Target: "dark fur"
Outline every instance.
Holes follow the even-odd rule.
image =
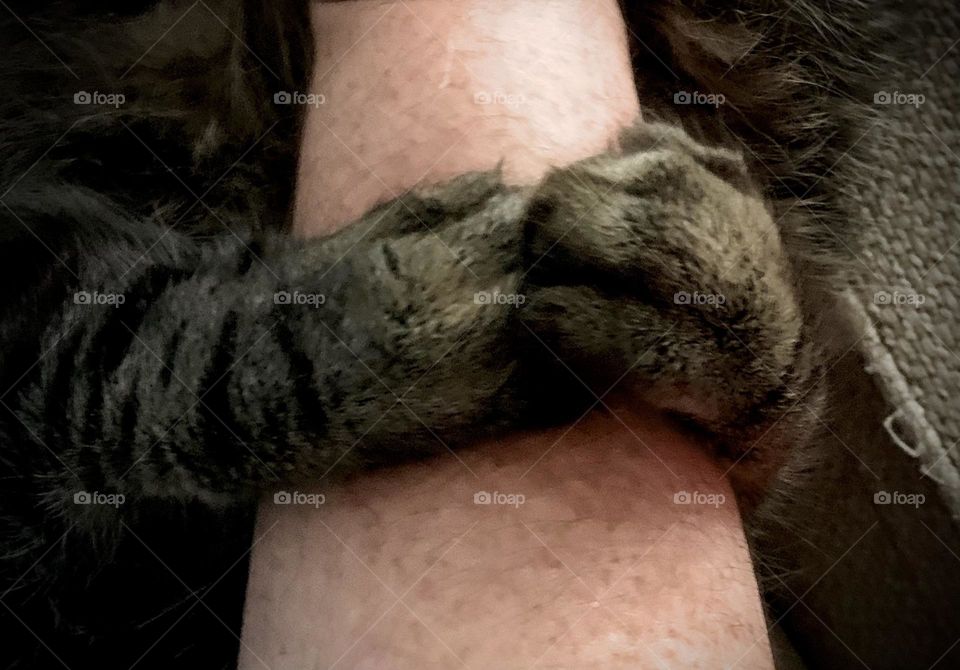
[[[729,149],[709,150],[683,135],[652,127],[624,139],[624,156],[581,164],[547,179],[536,194],[506,190],[489,174],[389,205],[327,241],[302,243],[286,240],[299,124],[295,108],[273,105],[276,90],[305,90],[312,46],[304,8],[297,2],[194,5],[189,20],[149,48],[191,5],[125,6],[126,16],[10,5],[70,68],[64,66],[18,21],[7,16],[0,26],[9,55],[2,68],[0,268],[5,289],[2,326],[3,550],[4,654],[20,668],[96,662],[103,667],[230,667],[235,656],[255,494],[282,480],[393,462],[466,443],[479,426],[504,427],[546,416],[558,421],[592,399],[529,340],[513,309],[474,309],[473,293],[493,288],[530,295],[524,322],[565,359],[591,370],[603,359],[614,377],[653,343],[622,323],[682,324],[637,371],[639,382],[715,394],[733,374],[748,393],[703,423],[743,440],[775,426],[797,428],[799,402],[818,404],[815,301],[842,281],[838,259],[857,234],[846,226],[831,170],[841,175],[863,106],[856,102],[867,65],[869,7],[847,2],[828,16],[806,2],[624,3],[633,31],[645,113],[685,126],[688,136]],[[729,258],[711,259],[692,243],[672,249],[662,241],[672,224],[665,189],[684,183],[682,202],[746,208],[765,224],[723,218],[757,244],[764,280],[733,282],[723,290],[742,299],[739,322],[677,309],[668,298],[703,278],[722,281],[730,264],[752,262],[753,245],[733,247]],[[574,186],[593,179],[613,185],[610,214],[593,218],[583,236],[565,236],[582,201]],[[114,111],[71,104],[77,90],[124,92],[128,103]],[[716,110],[672,106],[675,91],[723,92],[729,103]],[[75,490],[123,492],[130,501],[120,509],[71,505]],[[328,297],[321,311],[273,304],[275,292],[299,289]],[[74,304],[74,291],[124,293],[128,302],[118,308]],[[724,332],[729,330],[764,353],[792,347],[786,359],[758,361]],[[621,258],[587,233],[606,227],[627,244]],[[653,164],[633,159],[663,140],[671,152]],[[699,261],[675,276],[662,258]],[[757,184],[772,212],[755,210]],[[779,318],[796,306],[797,331]],[[828,50],[817,44],[821,32],[837,38]],[[465,221],[481,204],[487,215]]]

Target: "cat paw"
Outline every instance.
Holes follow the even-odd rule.
[[[804,326],[790,263],[767,207],[750,182],[745,164],[734,151],[700,145],[677,128],[643,123],[626,134],[621,153],[588,159],[547,175],[534,196],[527,213],[526,273],[523,290],[529,299],[521,317],[533,334],[597,395],[615,386],[632,389],[659,407],[687,416],[711,432],[740,442],[773,426],[803,393],[813,368],[804,338]]]

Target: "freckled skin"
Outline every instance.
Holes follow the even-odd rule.
[[[460,456],[481,479],[480,483],[452,458],[322,489],[336,502],[322,510],[263,508],[260,529],[271,529],[256,551],[245,633],[252,647],[291,665],[328,665],[344,652],[343,666],[449,667],[464,659],[473,667],[526,667],[547,651],[537,667],[659,667],[647,644],[671,667],[725,667],[739,658],[741,667],[769,668],[769,654],[736,510],[730,506],[707,510],[672,505],[674,479],[639,442],[650,444],[691,489],[729,491],[715,466],[668,430],[658,433],[649,420],[631,423],[636,436],[611,417],[594,417],[551,451],[520,481],[519,476],[560,437],[560,432],[485,444]],[[652,125],[623,140],[628,157],[588,161],[547,177],[528,217],[537,272],[565,277],[557,286],[534,292],[519,314],[526,320],[581,313],[585,335],[561,331],[549,344],[601,393],[605,381],[635,362],[645,331],[665,325],[652,308],[690,317],[679,330],[701,334],[699,309],[672,302],[676,286],[702,266],[710,275],[725,269],[706,248],[716,231],[761,243],[772,222],[735,152],[711,149],[667,128]],[[678,333],[642,363],[630,386],[669,408],[680,403],[668,389],[650,387],[669,356],[708,361],[714,342],[693,341],[691,351]],[[626,626],[604,608],[582,610],[596,597],[562,566],[566,561],[593,589],[620,576],[673,521],[682,519],[675,541],[645,557],[637,571],[619,581],[616,602],[630,610]],[[717,426],[730,418],[708,411],[708,400],[729,413],[729,390],[676,368],[663,374],[686,384],[687,412]],[[517,486],[537,501],[517,512],[564,561],[547,551],[513,515],[495,513],[484,516],[468,503],[477,488],[512,492]],[[382,578],[399,596],[478,517],[481,524],[465,537],[462,555],[455,546],[407,597],[417,617],[399,604],[376,622],[395,600],[376,577]],[[670,275],[671,266],[653,258],[654,275],[630,274],[671,243],[676,255],[693,254],[689,274]],[[674,238],[667,232],[686,230],[675,208],[686,200],[708,215],[698,239]],[[785,315],[795,306],[790,276],[778,272],[760,279],[775,286]],[[590,211],[583,227],[571,224],[599,200],[588,188],[607,193],[618,211]],[[795,336],[796,318],[766,324],[773,342]],[[727,364],[739,375],[763,377],[764,370],[740,370],[747,356],[733,345]],[[629,328],[637,342],[606,348],[607,329]],[[731,284],[747,303],[754,287],[733,267]],[[326,561],[314,548],[331,540],[331,530],[345,540]],[[373,152],[360,154],[388,183],[391,175]],[[301,230],[328,226],[327,214],[301,218]],[[305,184],[320,191],[327,182],[307,165]],[[320,630],[312,622],[331,619],[326,606],[341,614],[332,630]],[[313,141],[332,141],[328,128],[319,126]],[[646,184],[621,185],[640,171]],[[777,366],[785,359],[782,348],[769,353]],[[742,385],[744,406],[756,389]],[[632,228],[639,212],[649,228]],[[767,248],[778,251],[780,242],[775,233]],[[470,128],[484,138],[485,123]],[[649,152],[661,138],[667,149]],[[256,658],[244,653],[244,663],[256,666]],[[638,318],[623,318],[633,304]],[[315,192],[301,194],[301,202],[317,197]],[[374,572],[357,563],[352,549]],[[465,151],[464,163],[479,159]],[[647,249],[632,238],[654,243]],[[763,383],[778,383],[773,373]],[[372,625],[370,633],[350,647]]]
[[[258,523],[244,635],[240,669],[260,668],[258,657],[272,667],[385,667],[405,669],[460,667],[519,669],[533,667],[562,669],[596,667],[626,670],[639,667],[768,669],[772,668],[760,604],[734,497],[721,471],[696,444],[677,436],[674,426],[634,403],[613,408],[630,430],[610,415],[594,414],[569,432],[564,428],[485,443],[459,454],[472,473],[451,456],[334,485],[302,489],[326,494],[323,507],[264,505]],[[719,506],[673,504],[678,489],[726,495]],[[475,492],[524,493],[525,501],[518,506],[473,504]]]

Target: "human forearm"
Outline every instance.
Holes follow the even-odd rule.
[[[266,537],[255,549],[247,612],[244,667],[257,667],[257,655],[273,667],[383,667],[449,667],[459,658],[471,666],[635,667],[639,665],[770,667],[756,586],[731,492],[708,455],[645,409],[592,417],[558,441],[566,429],[483,445],[459,456],[361,477],[333,488],[317,483],[327,500],[319,509],[285,507],[265,509],[259,529]],[[518,183],[536,180],[545,169],[602,151],[638,111],[616,2],[503,2],[352,2],[314,6],[316,30],[335,36],[319,53],[315,86],[327,99],[308,114],[300,176],[297,228],[302,234],[321,234],[402,188],[505,162],[505,178]],[[473,505],[473,494],[484,490],[524,494],[526,501],[519,509]],[[673,495],[686,491],[726,497],[718,507],[675,505]],[[538,67],[522,73],[511,48],[529,49]],[[405,60],[405,55],[427,54],[434,48],[447,59]],[[494,104],[475,104],[479,92],[500,94]],[[577,29],[576,16],[591,18]]]
[[[490,169],[503,160],[505,180],[515,183],[533,182],[550,166],[563,165],[604,150],[640,112],[630,70],[624,29],[615,0],[577,0],[559,3],[542,0],[506,3],[495,0],[353,1],[314,5],[314,31],[318,36],[318,58],[311,87],[325,103],[310,109],[303,141],[296,215],[296,230],[302,234],[322,234],[361,214],[373,204],[418,182],[436,182],[471,170]]]
[[[261,514],[257,534],[266,538],[255,548],[241,668],[261,668],[254,653],[272,668],[334,667],[447,668],[587,668],[769,668],[770,658],[757,590],[733,497],[722,473],[695,444],[679,437],[674,428],[643,408],[637,413],[616,406],[616,415],[595,414],[568,432],[566,428],[502,440],[422,464],[381,472],[335,487],[319,485],[313,492],[325,494],[324,505],[267,506]],[[678,504],[685,490],[691,497],[689,504]]]

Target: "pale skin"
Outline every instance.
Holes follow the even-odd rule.
[[[653,409],[614,392],[576,425],[502,439],[433,460],[335,482],[331,476],[304,492],[323,493],[323,504],[274,505],[269,498],[261,508],[248,591],[240,668],[329,668],[772,668],[772,661],[756,583],[738,511],[723,466]],[[313,6],[314,30],[321,36],[312,91],[326,96],[325,104],[308,109],[298,187],[296,229],[302,235],[323,235],[403,188],[503,163],[505,178],[518,184],[534,181],[547,169],[602,151],[639,112],[622,23],[614,0],[407,0],[403,3],[351,0]]]

